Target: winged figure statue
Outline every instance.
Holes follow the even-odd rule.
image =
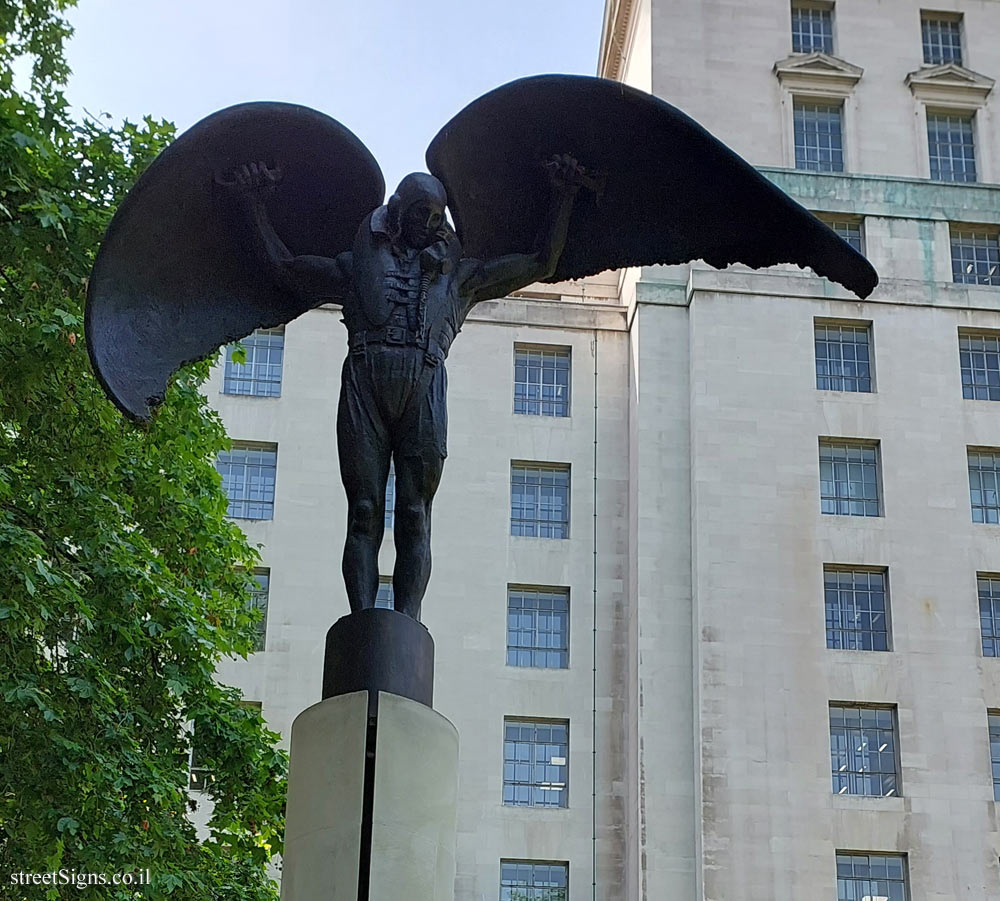
[[[431,509],[446,454],[446,356],[467,315],[478,302],[507,295],[530,284],[578,278],[615,268],[702,260],[718,268],[738,262],[754,267],[796,262],[864,297],[877,285],[877,274],[864,257],[685,114],[662,100],[617,82],[584,76],[544,75],[513,81],[470,103],[441,129],[426,152],[427,173],[408,174],[384,204],[384,180],[373,156],[346,127],[312,108],[274,102],[246,103],[216,112],[186,131],[150,165],[117,211],[96,260],[87,295],[86,334],[93,367],[109,397],[130,419],[148,420],[176,369],[260,328],[284,324],[323,302],[341,304],[350,348],[343,366],[337,423],[340,469],[349,504],[343,571],[352,612],[375,606],[387,474],[392,460],[396,472],[395,609],[417,620],[430,573]]]

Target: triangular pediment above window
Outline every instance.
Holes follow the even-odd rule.
[[[806,54],[794,54],[782,60],[775,62],[773,69],[782,86],[793,92],[803,92],[829,94],[844,96],[850,93],[862,76],[863,69],[831,55],[819,51]]]
[[[904,81],[918,99],[928,103],[941,103],[951,106],[977,107],[982,105],[991,91],[995,83],[994,79],[953,63],[949,63],[936,66],[924,67],[908,74]]]

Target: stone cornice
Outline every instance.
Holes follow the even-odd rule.
[[[1000,290],[994,287],[907,279],[883,279],[873,295],[863,301],[842,287],[803,269],[782,271],[773,269],[755,270],[737,266],[724,270],[715,270],[696,264],[687,272],[685,282],[659,280],[655,270],[643,269],[643,277],[636,286],[638,306],[689,306],[698,301],[698,296],[715,295],[812,300],[841,300],[863,305],[919,306],[1000,313]]]
[[[929,67],[924,67],[909,73],[904,80],[916,98],[926,104],[940,104],[944,106],[976,109],[984,104],[995,83],[994,79],[958,65],[952,63]]]
[[[625,50],[635,4],[634,0],[605,0],[605,7],[599,53],[597,74],[601,77],[619,80],[621,76]]]
[[[851,93],[863,74],[863,69],[831,55],[818,51],[807,54],[794,54],[774,63],[773,70],[783,88],[795,93],[807,93],[828,96],[846,97]]]
[[[758,171],[808,209],[820,212],[849,212],[859,215],[1000,225],[1000,185],[976,183],[944,183],[923,179],[876,175],[814,173],[782,168],[760,167]]]

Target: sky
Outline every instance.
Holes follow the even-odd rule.
[[[76,31],[67,49],[73,75],[66,95],[76,108],[137,121],[147,114],[174,122],[180,132],[219,108],[250,100],[282,100],[312,106],[340,121],[364,142],[379,161],[390,190],[407,172],[424,169],[423,153],[438,129],[466,104],[495,87],[521,76],[552,72],[595,75],[605,0],[439,0],[431,4],[409,0],[104,0],[82,0],[68,16]]]

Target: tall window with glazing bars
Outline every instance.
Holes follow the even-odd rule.
[[[978,573],[977,578],[978,601],[980,618],[983,657],[1000,657],[1000,574]]]
[[[836,854],[837,888],[837,901],[910,901],[905,855],[841,851]]]
[[[842,567],[824,567],[824,591],[827,647],[833,649],[876,651],[890,650],[888,616],[887,578],[884,570],[857,569]]]
[[[878,447],[875,443],[844,439],[820,439],[819,450],[821,511],[825,514],[859,516],[880,516],[882,512],[880,499]]]
[[[863,707],[831,703],[829,710],[831,762],[833,793],[877,797],[895,796],[899,794],[899,780],[894,707]]]
[[[921,17],[923,56],[924,63],[930,65],[939,65],[951,63],[962,66],[961,16],[935,13],[924,13]]]
[[[517,860],[502,860],[501,865],[500,901],[568,901],[568,863],[559,863]]]
[[[988,712],[988,723],[992,777],[995,801],[1000,801],[1000,711],[992,710]]]
[[[230,450],[221,452],[215,465],[222,478],[222,487],[228,499],[227,516],[256,520],[269,520],[273,518],[276,472],[277,445],[245,444],[234,442]]]
[[[380,575],[376,594],[375,607],[385,609],[394,609],[394,594],[392,581],[392,577]]]
[[[511,467],[511,536],[568,539],[569,519],[570,468],[568,464],[524,463],[512,462]]]
[[[283,361],[284,326],[271,329],[258,329],[241,341],[239,345],[229,345],[226,349],[223,388],[224,394],[270,397],[280,397]],[[239,363],[233,359],[237,346],[242,346],[245,353],[245,362]]]
[[[793,2],[791,8],[792,52],[801,53],[823,52],[829,54],[833,54],[833,5],[814,2]]]
[[[931,179],[953,182],[973,182],[977,181],[974,136],[974,117],[970,114],[927,111],[927,127],[930,175]]]
[[[968,448],[968,465],[972,522],[995,524],[1000,523],[1000,493],[998,483],[1000,479],[1000,448]]]
[[[993,286],[1000,286],[1000,229],[988,226],[954,225],[951,228],[951,248],[953,281],[959,283]]]
[[[270,571],[267,567],[254,570],[253,575],[257,588],[251,590],[249,608],[260,611],[260,617],[256,623],[256,633],[253,651],[261,651],[265,650],[267,620],[269,601],[269,593]]]
[[[1000,333],[959,332],[960,363],[963,399],[1000,401]]]
[[[504,734],[503,804],[511,806],[546,807],[566,807],[568,802],[568,735],[569,725],[567,721],[535,721],[516,719],[504,719]]]
[[[566,668],[568,664],[569,590],[565,588],[547,588],[510,585],[508,590],[507,641],[507,664],[512,666],[548,668]]]
[[[514,374],[514,414],[569,417],[571,358],[570,348],[538,345],[515,345]]]
[[[862,220],[858,218],[849,218],[843,215],[831,214],[815,214],[843,240],[860,253],[864,253],[864,246],[862,226]]]
[[[839,172],[844,170],[843,129],[843,104],[826,101],[809,101],[797,99],[793,103],[795,169],[822,172]]]
[[[853,392],[871,392],[873,387],[872,379],[871,326],[866,323],[849,323],[817,320],[814,324],[814,337],[817,389]]]
[[[394,519],[396,488],[396,480],[394,468],[394,464],[390,462],[390,467],[387,479],[385,496],[384,513],[384,527],[391,530],[394,526]]]

